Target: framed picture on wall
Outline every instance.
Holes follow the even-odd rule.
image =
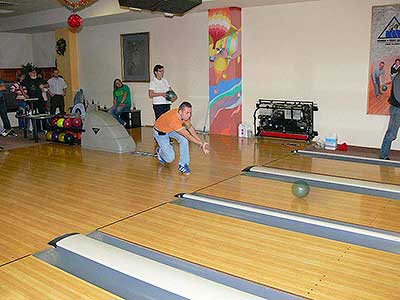
[[[122,34],[120,38],[121,42],[121,53],[122,75],[122,81],[129,82],[150,82],[149,63],[149,32],[144,33]]]

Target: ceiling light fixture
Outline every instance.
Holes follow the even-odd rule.
[[[16,6],[19,4],[15,3],[6,1],[0,1],[0,7],[9,6]]]
[[[14,10],[10,10],[0,9],[0,14],[6,14],[16,12]]]
[[[129,10],[134,11],[142,11],[142,9],[141,8],[129,7]]]
[[[169,13],[165,12],[164,15],[165,17],[169,18],[173,18],[175,15],[173,13]]]
[[[15,12],[16,11],[8,8],[15,6],[18,6],[18,4],[16,3],[5,1],[0,1],[0,14],[7,14]]]

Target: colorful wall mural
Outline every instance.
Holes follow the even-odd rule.
[[[242,120],[242,82],[241,39],[241,9],[232,7],[228,8],[213,9],[209,10],[208,28],[209,34],[209,105],[210,127],[210,133],[229,135],[238,135],[238,127]]]

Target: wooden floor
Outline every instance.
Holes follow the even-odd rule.
[[[305,151],[308,151],[324,153],[338,155],[359,156],[362,157],[378,159],[380,154],[380,148],[360,147],[361,146],[348,145],[348,147],[347,151],[333,150],[329,150],[318,148],[313,144],[311,144],[305,148]],[[400,151],[398,150],[393,150],[393,148],[390,152],[390,160],[395,161],[400,161]]]
[[[360,163],[313,157],[298,155],[292,155],[271,163],[266,163],[269,167],[273,167],[293,170],[326,175],[358,179],[393,184],[400,184],[400,168]]]
[[[67,146],[59,144],[47,144],[0,153],[1,174],[0,211],[0,299],[106,299],[111,297],[97,288],[78,280],[70,280],[71,276],[42,263],[30,255],[47,248],[48,241],[62,234],[73,232],[87,233],[98,229],[124,239],[228,273],[312,299],[395,299],[400,292],[396,284],[400,278],[399,256],[243,221],[168,204],[177,193],[197,191],[222,197],[370,226],[399,231],[400,206],[393,200],[314,188],[307,199],[297,200],[290,196],[285,184],[240,175],[243,168],[252,165],[271,165],[296,169],[302,166],[293,159],[292,150],[306,147],[302,143],[295,149],[283,140],[251,139],[240,139],[222,136],[209,136],[212,153],[206,158],[196,146],[191,148],[191,176],[184,176],[177,173],[177,162],[167,166],[161,166],[156,158],[126,154],[116,154],[82,149],[77,146]],[[139,151],[155,152],[150,128],[132,129]],[[390,181],[399,171],[393,168],[388,170],[373,169],[367,172],[380,172],[373,179]],[[301,160],[305,170],[315,171],[315,167],[324,168],[320,162]],[[51,284],[59,276],[58,282],[69,282],[64,285]],[[81,289],[90,291],[79,297]],[[24,271],[32,275],[18,277]],[[332,165],[327,169],[337,169]]]
[[[400,231],[400,218],[390,219],[385,217],[395,210],[400,214],[400,201],[396,200],[328,189],[315,187],[312,187],[309,194],[304,198],[298,198],[293,195],[291,190],[292,184],[287,182],[246,176],[235,176],[230,179],[204,189],[199,190],[198,192],[211,196],[219,197],[267,207],[274,208],[346,222],[361,225],[396,231]]]
[[[400,262],[399,255],[369,249],[343,243],[262,225],[170,204],[159,207],[103,229],[105,233],[111,234],[132,242],[214,269],[221,270],[230,274],[305,297],[315,299],[357,300],[362,299],[395,299],[400,293],[398,281],[400,277]]]
[[[1,267],[0,272],[0,299],[19,300],[19,299],[62,300],[116,300],[120,298],[108,292],[94,286],[80,279],[47,264],[34,257],[30,256]]]

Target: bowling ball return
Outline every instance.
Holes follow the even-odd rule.
[[[82,143],[81,141],[82,148],[121,153],[132,152],[136,150],[136,146],[135,142],[125,129],[111,114],[101,111],[94,112],[88,112],[83,125]]]

